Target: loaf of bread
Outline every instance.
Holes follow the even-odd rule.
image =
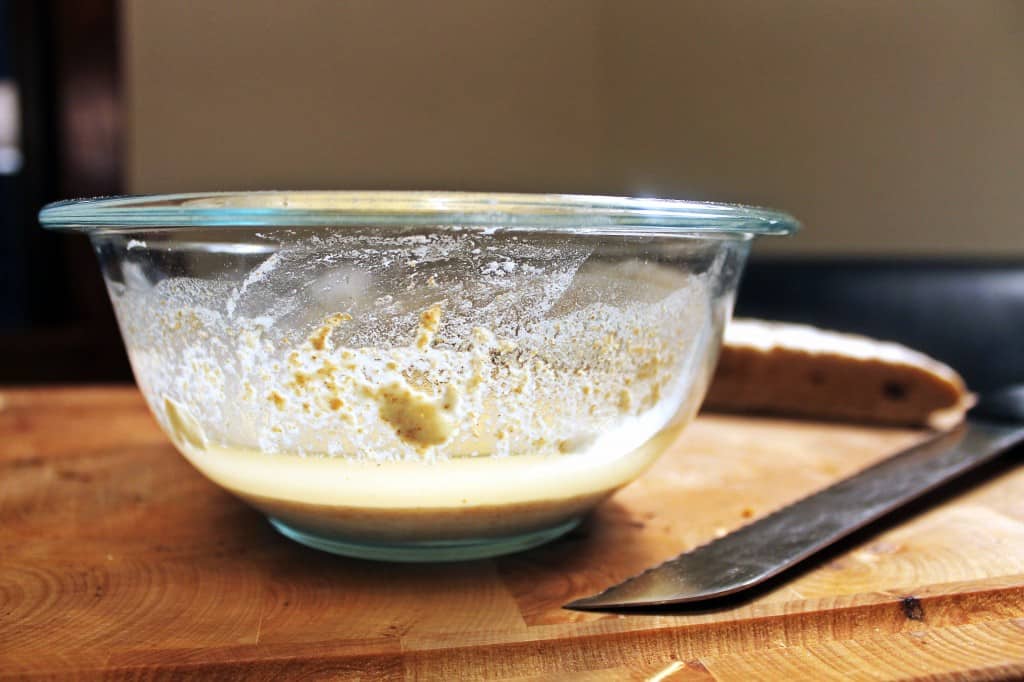
[[[973,401],[961,378],[952,368],[925,355],[898,344],[801,325],[736,318],[726,329],[720,360],[705,403],[705,410],[784,415],[891,425],[949,427],[960,421]]]

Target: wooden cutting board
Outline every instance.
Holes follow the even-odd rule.
[[[747,602],[705,612],[623,616],[566,611],[561,606],[784,505],[923,437],[917,432],[738,417],[702,416],[646,476],[605,503],[581,529],[546,547],[500,559],[444,565],[391,565],[343,559],[304,548],[277,535],[259,515],[203,479],[175,451],[158,429],[134,388],[0,390],[0,677],[59,675],[160,678],[202,674],[250,679],[314,678],[515,679],[878,679],[970,675],[988,678],[1024,677],[1024,468],[1015,465],[1019,451],[989,475],[938,500],[939,504],[868,536]]]

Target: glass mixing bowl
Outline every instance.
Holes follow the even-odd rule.
[[[403,561],[468,559],[521,550],[557,537],[574,526],[587,511],[644,471],[694,415],[704,395],[752,236],[790,233],[797,224],[786,214],[750,207],[661,200],[582,196],[391,192],[258,192],[91,199],[51,204],[39,216],[44,227],[88,233],[98,256],[137,382],[159,424],[184,456],[208,478],[262,511],[282,534],[307,545],[348,556]]]

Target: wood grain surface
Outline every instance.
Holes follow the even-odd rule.
[[[160,679],[191,675],[246,679],[648,679],[652,680],[849,679],[1010,679],[1024,676],[1024,472],[1018,454],[897,522],[863,535],[797,575],[790,575],[750,599],[703,610],[625,616],[571,612],[560,607],[782,506],[923,437],[920,432],[737,417],[702,416],[645,476],[600,507],[579,530],[546,547],[494,560],[442,565],[392,565],[344,559],[301,547],[277,535],[260,515],[212,485],[186,463],[160,432],[134,387],[0,390],[0,678],[49,677]]]

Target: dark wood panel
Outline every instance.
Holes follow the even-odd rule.
[[[44,233],[38,225],[36,214],[46,202],[72,197],[117,194],[124,190],[120,149],[123,124],[119,61],[118,6],[113,0],[20,0],[9,6],[16,79],[22,94],[24,168],[14,182],[16,205],[11,229],[19,231],[21,252],[13,255],[23,274],[18,285],[25,312],[20,326],[0,332],[0,381],[61,381],[126,379],[130,373],[112,312],[91,248],[84,237]]]

